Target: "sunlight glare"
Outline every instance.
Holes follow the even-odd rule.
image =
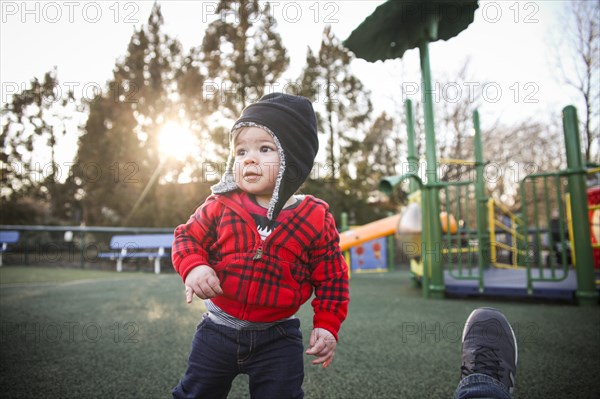
[[[159,140],[160,152],[166,157],[171,157],[179,159],[183,159],[193,151],[196,145],[196,141],[195,138],[191,132],[178,123],[169,121],[162,128],[159,134]]]

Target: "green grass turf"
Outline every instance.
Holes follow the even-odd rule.
[[[113,271],[93,270],[76,269],[68,268],[55,268],[23,266],[9,266],[7,267],[0,267],[0,285],[9,284],[24,284],[61,282],[78,281],[92,279],[120,279],[139,275],[139,273],[125,272],[117,274]]]
[[[305,358],[305,398],[451,398],[459,377],[460,336],[465,319],[474,307],[495,306],[505,313],[515,329],[519,345],[519,367],[517,375],[516,398],[596,398],[600,390],[600,312],[598,307],[582,307],[560,304],[529,303],[472,299],[425,300],[411,285],[406,272],[355,276],[351,282],[351,305],[347,321],[343,325],[335,361],[327,370],[311,365],[309,356]],[[14,398],[46,397],[59,398],[166,398],[184,372],[191,339],[204,308],[199,300],[190,305],[185,304],[180,277],[173,274],[134,273],[125,279],[123,274],[108,273],[111,278],[98,278],[98,272],[77,270],[80,283],[73,283],[73,274],[56,283],[5,285],[0,286],[0,388],[3,396]],[[236,379],[229,398],[248,398],[247,379],[242,375]],[[311,308],[308,303],[299,311],[306,342],[311,326]],[[31,268],[10,271],[7,267],[1,273],[27,274]],[[13,277],[11,281],[24,282],[25,277]]]

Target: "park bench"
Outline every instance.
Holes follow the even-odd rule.
[[[19,241],[20,233],[17,231],[0,231],[0,267],[3,263],[2,257],[4,252],[6,252],[9,244],[13,244]]]
[[[147,259],[154,262],[154,273],[160,274],[160,262],[161,258],[170,257],[170,251],[173,240],[173,234],[142,234],[140,235],[116,235],[111,238],[110,245],[111,252],[98,253],[99,258],[108,258],[112,260],[116,260],[116,271],[120,273],[123,269],[123,261],[128,259],[139,258],[149,258]]]

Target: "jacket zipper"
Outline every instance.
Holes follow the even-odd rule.
[[[262,258],[264,251],[264,245],[266,240],[261,237],[256,228],[253,228],[255,234],[260,241],[259,245],[252,259],[255,260],[259,260]],[[233,202],[236,206],[232,206],[226,201],[221,201],[223,204],[233,210],[244,220],[251,226],[253,225],[245,219],[247,218],[236,209],[237,203]],[[246,215],[251,219],[251,217],[246,211]],[[243,208],[239,207],[239,209],[245,211]]]
[[[256,228],[253,228],[254,234],[258,237],[259,241],[259,245],[252,259],[255,260],[259,260],[262,258],[264,251],[265,240],[261,237]],[[227,203],[229,201],[221,201],[223,204],[233,210],[252,228],[252,224],[249,222],[244,214],[239,212],[236,208],[237,205],[234,201],[235,206],[231,206],[231,205]],[[245,303],[242,308],[242,318],[246,316],[248,312],[248,307]],[[246,212],[247,217],[251,220],[251,216]],[[239,207],[242,211],[246,211],[243,208]],[[252,275],[252,281],[254,276]],[[267,239],[271,238],[269,236]]]
[[[253,260],[257,260],[261,259],[264,251],[264,241],[261,237],[261,240],[256,252],[254,256],[253,255]]]

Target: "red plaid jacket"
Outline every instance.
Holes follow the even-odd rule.
[[[222,195],[211,195],[186,223],[176,227],[172,253],[173,265],[184,280],[191,269],[199,265],[209,265],[215,270],[224,293],[212,299],[213,303],[232,316],[254,322],[271,322],[291,316],[315,293],[315,299],[311,302],[314,309],[314,327],[325,328],[337,337],[340,326],[347,314],[349,300],[348,269],[338,245],[339,237],[334,221],[326,203],[309,195],[278,225],[263,243],[252,217],[241,205],[240,193],[234,192]]]

